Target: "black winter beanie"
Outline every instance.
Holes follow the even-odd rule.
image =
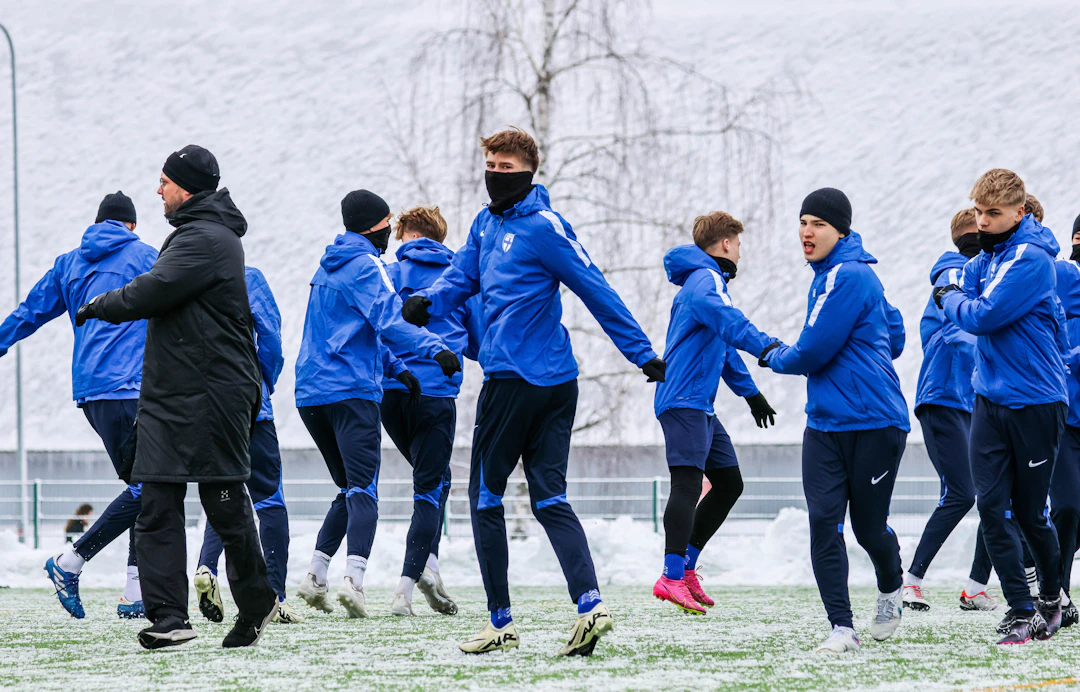
[[[367,190],[356,190],[347,194],[341,201],[342,218],[344,226],[347,230],[359,233],[365,233],[391,214],[388,204],[378,195]]]
[[[1072,231],[1073,235],[1080,233],[1080,215],[1078,215],[1074,222]]]
[[[822,219],[837,229],[842,236],[847,236],[851,230],[852,209],[849,200],[843,192],[834,188],[822,188],[811,193],[805,198],[802,204],[800,215],[808,214]]]
[[[106,220],[113,220],[125,223],[136,223],[136,211],[132,200],[121,191],[111,194],[107,194],[101,202],[98,209],[95,223],[100,223]]]
[[[188,145],[169,156],[163,167],[162,171],[167,177],[189,193],[194,194],[204,191],[213,191],[217,189],[220,178],[220,174],[218,164],[213,154],[205,148],[195,145]]]

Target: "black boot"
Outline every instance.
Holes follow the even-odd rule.
[[[1071,627],[1080,621],[1080,612],[1076,608],[1076,604],[1070,600],[1068,605],[1061,609],[1061,627]]]
[[[257,644],[268,624],[278,612],[278,602],[275,596],[273,605],[270,611],[264,618],[257,622],[248,620],[242,616],[237,616],[234,626],[222,642],[222,648],[234,648],[250,646]]]
[[[996,643],[1000,645],[1010,645],[1025,644],[1034,639],[1047,639],[1047,624],[1037,608],[1026,608],[1024,609],[1012,609],[998,628],[1006,627],[1005,636]]]
[[[147,649],[155,649],[179,645],[196,638],[197,634],[191,627],[188,619],[175,616],[168,616],[159,620],[152,625],[140,631],[138,638],[140,644]]]
[[[1041,639],[1049,639],[1059,630],[1062,624],[1063,616],[1060,597],[1050,599],[1040,596],[1036,603],[1036,607],[1046,624],[1046,630],[1042,637],[1036,634],[1036,638]]]

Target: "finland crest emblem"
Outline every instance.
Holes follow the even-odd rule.
[[[512,233],[505,233],[502,243],[502,248],[505,253],[509,251],[513,243],[515,235]]]

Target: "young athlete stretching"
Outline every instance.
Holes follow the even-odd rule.
[[[973,384],[976,394],[970,438],[970,463],[985,542],[1010,607],[1001,644],[1020,644],[1052,636],[1061,625],[1061,555],[1055,531],[1044,512],[1067,410],[1066,370],[1061,354],[1067,345],[1063,312],[1057,296],[1054,257],[1060,249],[1052,233],[1025,211],[1025,183],[1013,171],[995,169],[983,174],[972,189],[982,253],[965,265],[962,283],[940,287],[935,294],[948,319],[961,329],[977,336]],[[1025,580],[1020,541],[1008,518],[1014,517],[1038,566],[1041,592],[1036,605]]]
[[[807,375],[807,421],[802,450],[802,475],[811,528],[811,557],[821,597],[834,630],[817,651],[839,653],[860,648],[854,629],[847,582],[848,562],[843,532],[845,515],[849,509],[855,537],[874,563],[878,588],[876,615],[869,631],[876,640],[888,639],[900,624],[902,572],[898,541],[887,520],[895,478],[910,427],[907,408],[892,361],[902,353],[905,335],[901,314],[885,299],[884,290],[871,265],[877,261],[863,249],[861,236],[850,229],[852,207],[842,191],[827,188],[815,191],[804,200],[800,214],[800,234],[804,256],[814,270],[805,325],[796,345],[770,347],[761,361],[778,373]]]
[[[759,428],[774,422],[775,413],[756,386],[735,348],[759,356],[773,340],[756,329],[732,303],[726,285],[735,278],[740,255],[742,223],[720,210],[694,219],[692,244],[672,248],[663,259],[669,281],[681,287],[672,304],[664,357],[667,367],[665,381],[658,384],[653,405],[664,434],[672,485],[664,515],[666,546],[663,573],[654,586],[653,596],[669,601],[686,612],[700,614],[715,603],[701,588],[696,571],[697,557],[725,519],[744,488],[733,444],[713,408],[721,376],[732,391],[746,399]],[[708,493],[701,499],[703,472],[712,485]]]
[[[569,224],[551,209],[546,188],[532,183],[540,158],[533,137],[515,128],[481,140],[486,162],[485,182],[492,203],[475,218],[466,242],[442,277],[429,288],[415,293],[404,303],[403,317],[417,325],[450,314],[472,296],[481,293],[485,334],[478,357],[486,375],[478,403],[469,488],[474,538],[491,617],[477,636],[460,645],[463,652],[480,653],[518,646],[518,634],[510,614],[507,541],[503,505],[507,479],[522,458],[533,512],[546,531],[562,568],[579,615],[561,655],[591,655],[598,639],[613,628],[612,617],[600,598],[595,571],[584,531],[566,498],[566,474],[571,432],[577,404],[577,369],[566,328],[561,323],[560,285],[564,284],[581,299],[625,357],[656,382],[664,378],[664,366],[631,314],[578,241]]]

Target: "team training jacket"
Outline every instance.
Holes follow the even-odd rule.
[[[1069,369],[1067,380],[1069,407],[1067,425],[1080,428],[1080,264],[1071,260],[1057,260],[1055,264],[1057,286],[1056,290],[1066,317],[1066,327],[1069,343],[1069,347],[1063,357]]]
[[[962,290],[948,293],[943,299],[944,312],[951,322],[977,337],[973,383],[975,392],[996,404],[1012,408],[1056,402],[1067,402],[1067,390],[1062,352],[1067,349],[1063,310],[1056,294],[1055,256],[1060,249],[1051,231],[1040,224],[1029,214],[1023,218],[1018,228],[1006,242],[996,246],[992,253],[982,252],[964,266]]]
[[[454,253],[442,243],[422,237],[400,245],[396,252],[398,262],[388,264],[386,270],[403,302],[416,291],[431,286],[451,263]],[[476,360],[483,333],[478,297],[474,297],[445,317],[432,317],[426,328],[441,339],[446,346],[463,362],[465,357]],[[462,382],[462,372],[458,372],[451,378],[447,378],[436,361],[416,355],[404,349],[397,349],[395,344],[388,343],[389,347],[419,381],[424,395],[443,398],[456,398]],[[394,378],[384,375],[383,390],[406,390],[405,386]]]
[[[568,332],[561,322],[562,309],[559,288],[563,283],[580,298],[625,357],[638,367],[657,357],[647,338],[617,293],[613,290],[577,240],[569,224],[550,208],[548,193],[542,185],[535,185],[530,195],[499,217],[484,208],[474,220],[465,246],[456,254],[450,267],[430,288],[416,292],[432,301],[429,311],[432,316],[447,316],[474,294],[482,293],[485,331],[478,357],[486,376],[518,376],[536,386],[553,386],[575,379],[578,373]]]
[[[740,397],[753,396],[759,392],[736,349],[741,349],[757,357],[773,339],[760,332],[732,303],[726,287],[726,278],[718,269],[716,261],[695,244],[674,247],[665,254],[664,264],[668,280],[681,288],[673,302],[667,334],[664,358],[667,364],[665,382],[658,383],[654,399],[654,412],[659,417],[664,411],[675,408],[701,410],[711,414],[721,376],[732,391]]]
[[[899,311],[887,302],[882,285],[870,265],[877,261],[863,249],[860,235],[853,231],[838,242],[825,259],[810,263],[815,273],[809,294],[807,320],[797,343],[792,346],[781,345],[769,354],[768,364],[777,373],[807,375],[807,427],[824,432],[854,431],[893,427],[910,431],[907,408],[892,361],[902,353],[905,340],[904,325]]]
[[[336,237],[334,244],[328,247],[312,280],[300,351],[296,365],[295,399],[298,407],[323,405],[354,398],[381,402],[383,372],[388,366],[393,377],[404,370],[403,363],[389,357],[380,335],[390,339],[399,347],[429,358],[445,349],[443,342],[426,330],[405,322],[401,315],[402,304],[376,248],[370,241],[357,233],[346,232]]]
[[[273,420],[273,411],[270,397],[273,392],[284,363],[281,333],[281,316],[275,299],[261,271],[248,265],[245,269],[245,278],[251,310],[253,315],[257,357],[262,378],[262,401],[257,421]]]
[[[73,326],[76,310],[94,297],[124,285],[153,266],[158,254],[155,249],[139,240],[138,236],[118,221],[107,220],[90,226],[84,233],[80,247],[57,258],[53,266],[32,289],[25,300],[0,326],[0,356],[4,355],[16,342],[32,334],[42,326],[67,311]],[[99,398],[137,398],[141,383],[147,321],[142,320],[116,325],[100,320],[92,320],[74,331],[72,366],[73,398],[77,401]]]
[[[975,337],[960,329],[945,316],[934,300],[932,290],[920,323],[920,332],[923,351],[923,359],[919,375],[916,398],[916,409],[923,404],[936,405],[971,412],[974,404],[974,390],[972,384],[972,373],[974,366]],[[960,284],[963,277],[963,268],[969,259],[958,252],[945,252],[935,264],[930,273],[930,281],[934,289],[951,284]]]

